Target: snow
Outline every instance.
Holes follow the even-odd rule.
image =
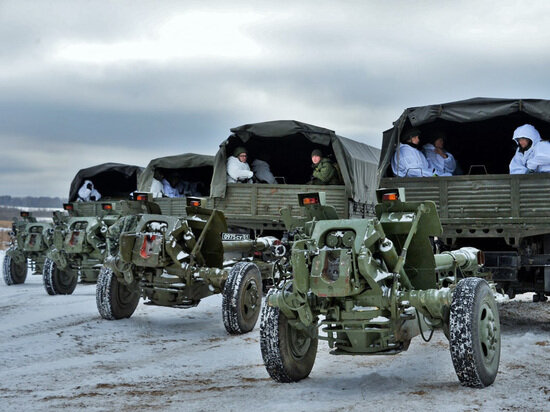
[[[309,378],[294,384],[279,384],[270,379],[263,365],[259,342],[259,321],[253,332],[243,335],[228,335],[224,328],[221,313],[221,295],[210,296],[193,309],[178,309],[139,305],[131,319],[107,321],[100,318],[95,304],[95,285],[78,285],[72,296],[47,296],[40,277],[29,274],[25,284],[10,286],[0,283],[0,410],[132,411],[137,410],[188,411],[224,410],[239,411],[331,411],[398,410],[423,411],[427,410],[452,411],[548,410],[550,405],[550,303],[532,303],[530,293],[500,304],[503,336],[500,370],[494,385],[481,390],[459,386],[451,361],[447,342],[442,332],[436,332],[431,342],[425,343],[417,336],[408,351],[395,356],[332,356],[325,342],[320,341],[316,362]]]
[[[373,279],[377,282],[393,276],[393,274],[388,272],[383,271],[377,268],[377,274],[375,279]]]
[[[372,322],[387,322],[391,321],[387,318],[382,316],[377,316],[379,317],[376,317],[370,320]]]
[[[166,229],[168,225],[166,223],[162,222],[152,222],[148,224],[150,230],[155,231],[162,231]]]
[[[180,251],[177,256],[178,261],[179,260],[186,259],[188,256],[189,258],[189,254],[184,252],[185,251]]]
[[[199,217],[196,215],[192,215],[194,216],[189,216],[188,215],[187,220],[191,220],[203,222],[207,222],[207,220]]]
[[[388,219],[393,222],[411,222],[414,220],[415,214],[416,213],[391,212],[393,213],[389,213]]]
[[[379,310],[379,308],[375,306],[361,306],[355,305],[352,310],[355,311],[361,312],[364,311],[370,311]]]

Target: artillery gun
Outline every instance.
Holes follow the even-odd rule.
[[[123,215],[143,212],[142,203],[127,200],[130,193],[136,189],[137,178],[142,169],[137,166],[114,163],[105,163],[80,170],[73,179],[70,186],[68,203],[63,204],[64,215],[59,214],[54,220],[52,241],[43,266],[43,283],[48,295],[72,294],[80,277],[81,282],[92,283],[96,281],[105,255],[107,229]],[[80,198],[79,191],[83,184],[93,181],[96,189],[101,193],[101,199],[86,201]]]
[[[266,281],[272,271],[273,265],[253,262],[249,259],[224,265],[224,252],[235,251],[243,252],[266,251],[277,254],[284,254],[285,250],[275,237],[222,241],[222,234],[227,232],[227,224],[223,212],[200,207],[200,202],[192,198],[187,198],[186,217],[163,215],[158,204],[151,202],[151,195],[138,194],[138,198],[150,197],[146,200],[151,207],[151,213],[127,216],[108,229],[108,245],[109,255],[105,260],[98,279],[96,297],[98,311],[104,319],[112,320],[131,317],[141,297],[145,299],[145,304],[181,308],[195,307],[204,298],[219,293],[223,294],[222,308],[224,325],[230,334],[246,333],[254,328],[260,312],[262,292],[262,278]]]
[[[117,222],[121,216],[143,212],[143,203],[130,200],[108,202],[77,202],[67,203],[63,205],[67,214],[62,217],[58,215],[53,228],[52,241],[45,260],[43,272],[43,282],[47,293],[51,295],[62,294],[72,294],[80,278],[81,282],[88,283],[96,282],[105,255],[106,245],[106,235],[108,228]]]
[[[476,276],[483,263],[483,255],[479,250],[466,247],[456,251],[434,254],[430,238],[441,234],[442,230],[434,202],[405,202],[404,191],[396,189],[380,189],[377,194],[376,218],[355,220],[347,219],[339,220],[331,206],[323,206],[320,195],[301,195],[299,204],[308,205],[308,217],[302,221],[286,216],[287,226],[303,228],[295,237],[291,252],[292,277],[282,282],[267,295],[261,319],[261,351],[267,371],[274,380],[281,382],[299,381],[310,374],[315,360],[319,338],[327,341],[333,354],[344,355],[395,354],[407,349],[413,337],[426,332],[441,328],[449,340],[451,356],[458,377],[463,386],[484,387],[492,384],[497,374],[500,356],[500,333],[499,316],[492,289],[487,281]]]
[[[36,218],[28,211],[22,211],[20,214],[21,219],[14,218],[14,222],[10,234],[11,242],[10,246],[5,255],[3,265],[3,274],[6,285],[21,284],[25,282],[29,266],[34,274],[41,274],[44,263],[46,253],[51,243],[52,227],[52,223],[48,222],[38,222]]]

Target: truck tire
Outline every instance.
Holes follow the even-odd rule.
[[[491,385],[494,381],[497,375],[500,357],[500,325],[497,305],[490,287],[485,280],[473,277],[460,280],[453,295],[450,313],[450,350],[453,363],[456,373],[462,385],[470,387],[482,388]]]
[[[117,277],[110,268],[102,267],[97,280],[96,291],[96,302],[97,308],[102,318],[108,320],[116,320],[131,317],[135,310],[139,302],[140,296],[140,289],[137,283],[130,286],[118,281]]]
[[[26,261],[20,264],[16,263],[16,261],[10,255],[6,254],[4,257],[3,268],[3,275],[6,285],[24,284],[27,274],[27,263]]]
[[[49,295],[69,295],[73,293],[78,282],[78,274],[68,271],[64,271],[58,268],[56,262],[46,257],[43,269],[43,282],[45,289]]]
[[[309,376],[314,364],[316,356],[318,343],[318,337],[312,338],[304,331],[297,330],[290,325],[287,318],[279,308],[264,305],[260,327],[260,340],[262,357],[266,368],[271,378],[278,382],[286,383],[291,382],[296,382]],[[276,292],[272,289],[267,295]]]
[[[224,325],[228,333],[233,334],[242,334],[251,331],[254,327],[260,314],[262,293],[262,282],[259,268],[253,262],[237,262],[231,269],[223,290],[222,305],[222,313]]]

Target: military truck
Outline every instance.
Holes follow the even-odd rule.
[[[6,285],[24,284],[29,269],[35,274],[42,274],[43,266],[47,251],[51,244],[51,237],[53,230],[51,221],[40,222],[28,211],[20,211],[20,219],[14,218],[14,222],[10,234],[11,243],[5,255],[3,265],[3,275]]]
[[[404,187],[409,201],[431,200],[436,203],[444,231],[438,239],[444,249],[454,249],[466,244],[478,247],[485,252],[486,269],[492,273],[498,288],[513,298],[516,293],[535,292],[534,300],[545,300],[550,291],[550,204],[547,199],[550,188],[550,177],[541,173],[509,175],[509,165],[517,146],[512,140],[513,130],[524,124],[532,124],[544,138],[550,138],[550,101],[534,99],[509,99],[475,98],[467,100],[406,109],[390,129],[383,133],[383,143],[378,172],[379,187],[390,188]],[[394,176],[390,164],[403,134],[414,127],[421,131],[421,144],[427,143],[433,135],[444,133],[446,137],[446,149],[453,154],[464,174],[459,175],[415,178]]]
[[[376,171],[379,155],[379,150],[368,145],[337,135],[334,131],[293,120],[284,120],[242,125],[231,129],[232,134],[222,142],[216,155],[210,193],[211,202],[210,207],[223,211],[230,227],[244,228],[259,233],[279,235],[286,229],[278,211],[284,207],[289,207],[293,216],[301,216],[303,212],[296,204],[295,200],[298,193],[310,190],[325,191],[328,202],[335,207],[339,216],[343,218],[372,215],[374,211],[376,179]],[[241,146],[247,148],[249,165],[257,158],[267,162],[277,182],[276,184],[259,184],[227,183],[227,160],[236,148]],[[312,174],[311,152],[315,149],[320,149],[322,153],[336,164],[342,179],[343,184],[333,185],[308,185]]]
[[[79,170],[71,183],[68,202],[62,206],[68,214],[63,218],[57,219],[53,228],[52,242],[43,266],[43,283],[48,294],[71,294],[74,290],[79,279],[83,282],[96,282],[104,257],[106,244],[105,235],[108,227],[115,223],[123,213],[138,213],[141,209],[134,209],[127,205],[128,201],[120,202],[121,199],[128,199],[130,193],[136,190],[138,176],[142,169],[141,167],[116,163],[106,163]],[[86,180],[92,181],[97,191],[102,195],[98,201],[78,201],[78,191]]]
[[[431,238],[443,234],[434,201],[407,202],[401,189],[380,190],[375,219],[339,219],[334,208],[323,205],[323,199],[318,192],[300,195],[300,205],[306,205],[307,217],[301,221],[286,214],[287,226],[301,229],[291,248],[291,274],[267,295],[261,319],[260,343],[263,360],[270,376],[278,382],[294,382],[308,377],[313,367],[319,340],[326,340],[335,355],[396,354],[408,349],[411,339],[419,334],[429,342],[434,329],[442,329],[449,340],[452,361],[459,380],[464,386],[483,387],[492,384],[497,375],[500,357],[500,328],[498,311],[491,286],[483,279],[477,276],[483,263],[483,252],[468,246],[452,252],[433,253]]]
[[[141,296],[146,300],[145,304],[182,308],[195,307],[203,298],[223,292],[222,308],[224,325],[230,334],[245,333],[253,329],[260,311],[262,292],[262,279],[265,273],[252,259],[252,252],[257,251],[284,254],[284,250],[273,237],[240,240],[222,241],[222,234],[227,232],[227,225],[223,212],[201,207],[200,202],[188,197],[185,213],[180,216],[161,214],[161,208],[151,194],[139,193],[135,196],[147,206],[147,213],[125,216],[108,229],[107,244],[108,255],[101,270],[96,287],[97,309],[104,319],[112,320],[130,317],[135,310]],[[246,252],[250,257],[238,262],[224,262],[224,253],[229,251]]]

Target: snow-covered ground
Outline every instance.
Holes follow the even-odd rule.
[[[10,286],[0,283],[0,410],[53,410],[124,411],[147,410],[202,411],[302,411],[427,410],[450,411],[550,410],[550,303],[532,303],[530,294],[500,305],[503,331],[500,370],[494,385],[481,390],[460,387],[454,372],[446,340],[440,332],[428,344],[416,337],[408,351],[394,356],[332,356],[324,342],[320,342],[320,349],[310,377],[296,384],[277,384],[269,378],[261,360],[258,325],[252,333],[240,336],[227,336],[221,318],[221,297],[215,296],[204,300],[197,308],[182,310],[140,305],[131,319],[107,322],[100,318],[95,305],[95,285],[78,285],[72,296],[48,296],[42,285],[41,276],[29,276],[24,285]]]

